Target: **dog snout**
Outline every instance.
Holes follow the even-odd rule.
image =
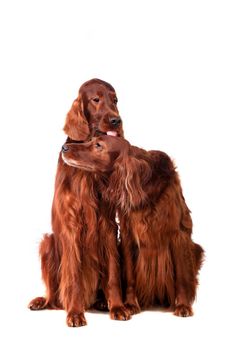
[[[117,127],[121,122],[121,118],[119,117],[113,117],[115,118],[110,118],[110,124],[115,127]]]
[[[62,152],[64,153],[68,151],[69,149],[69,148],[65,143],[62,147]]]

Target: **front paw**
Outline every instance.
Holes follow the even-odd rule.
[[[193,316],[193,314],[192,307],[188,305],[186,305],[180,304],[182,305],[177,305],[175,308],[174,315],[177,316],[182,317],[186,317]]]
[[[45,298],[43,297],[38,297],[32,300],[31,301],[28,306],[29,309],[33,311],[38,310],[42,310],[46,308],[47,308],[47,302]]]
[[[66,321],[68,326],[71,327],[79,327],[87,325],[87,322],[85,318],[84,313],[79,313],[71,312],[69,313],[68,313]]]
[[[110,309],[110,318],[114,320],[129,320],[131,317],[129,311],[123,306],[115,306]]]
[[[124,305],[126,309],[130,314],[131,315],[133,315],[141,312],[140,306],[139,305],[136,299],[134,302],[126,302]]]

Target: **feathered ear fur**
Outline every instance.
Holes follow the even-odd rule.
[[[120,206],[122,210],[126,211],[130,209],[142,206],[147,200],[148,195],[145,188],[147,183],[152,175],[152,171],[151,166],[147,160],[141,159],[137,159],[136,157],[123,155],[119,157],[116,161],[114,166],[114,170],[109,179],[109,184],[108,199]]]
[[[79,96],[73,103],[71,108],[67,115],[64,128],[63,129],[66,134],[73,140],[79,141],[83,141],[87,140],[88,136],[90,135],[90,131],[89,127],[88,122],[84,114],[84,110],[82,98]]]

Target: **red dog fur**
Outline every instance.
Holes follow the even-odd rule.
[[[52,228],[54,233],[50,235],[45,235],[40,247],[42,275],[46,288],[46,297],[40,297],[32,300],[29,305],[30,310],[39,310],[47,308],[64,308],[67,312],[67,326],[81,326],[86,324],[84,311],[95,303],[99,289],[103,289],[110,311],[111,319],[126,320],[130,317],[122,302],[119,262],[117,247],[117,226],[115,222],[115,213],[101,197],[99,190],[99,177],[90,172],[71,167],[65,164],[60,153],[55,184],[55,190],[52,209]],[[64,130],[68,136],[67,142],[80,142],[85,141],[95,135],[104,134],[123,136],[122,123],[118,112],[116,93],[111,85],[98,79],[92,79],[81,86],[78,97],[74,102],[67,116]]]
[[[139,312],[139,306],[145,308],[156,305],[169,305],[177,316],[189,316],[193,315],[192,306],[196,293],[197,277],[203,258],[203,250],[200,245],[194,243],[191,238],[192,230],[192,222],[189,210],[184,199],[178,175],[173,163],[165,153],[158,151],[147,151],[130,145],[126,140],[109,136],[102,136],[82,145],[70,144],[62,156],[67,164],[81,168],[88,168],[91,173],[108,175],[109,179],[107,187],[102,187],[103,196],[113,205],[117,205],[119,213],[125,285],[125,306],[133,313]]]

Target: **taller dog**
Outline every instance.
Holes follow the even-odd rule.
[[[98,191],[100,178],[93,173],[68,166],[64,162],[60,153],[58,163],[55,185],[55,190],[52,208],[52,227],[54,234],[44,236],[40,246],[42,276],[46,286],[46,297],[40,297],[32,300],[29,305],[30,310],[39,310],[47,308],[64,308],[67,312],[67,325],[73,327],[85,325],[86,320],[83,312],[95,302],[98,289],[102,289],[108,302],[111,318],[121,320],[129,318],[129,314],[123,305],[121,293],[119,263],[117,248],[117,227],[115,221],[115,213],[101,197],[99,189]],[[81,86],[78,96],[67,115],[64,130],[68,136],[67,141],[81,143],[96,135],[107,134],[114,136],[123,136],[122,122],[117,107],[117,97],[114,89],[110,84],[98,79],[92,79]]]

